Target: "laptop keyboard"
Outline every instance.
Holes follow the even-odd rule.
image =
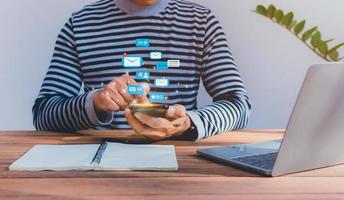
[[[233,159],[233,160],[250,165],[264,169],[272,170],[274,163],[276,159],[277,155],[278,152],[274,152],[272,153],[264,154],[251,156],[236,158]]]

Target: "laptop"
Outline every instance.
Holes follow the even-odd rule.
[[[322,64],[314,65],[310,67],[298,96],[283,139],[260,143],[236,145],[216,148],[201,149],[196,152],[201,156],[267,176],[278,176],[315,169],[336,165],[344,163],[344,63],[336,63],[332,64]]]

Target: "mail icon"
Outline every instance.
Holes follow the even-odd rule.
[[[136,56],[127,56],[123,58],[122,62],[123,66],[127,68],[131,68],[142,67],[143,63],[143,61],[142,57]]]
[[[162,52],[151,52],[150,54],[150,58],[153,60],[157,60],[162,59]]]
[[[164,78],[160,79],[156,79],[155,82],[155,86],[160,87],[168,87],[169,85],[169,80]]]

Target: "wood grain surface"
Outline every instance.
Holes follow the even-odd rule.
[[[152,172],[112,171],[102,172],[98,171],[42,172],[8,172],[8,166],[36,144],[73,144],[100,143],[103,138],[112,139],[116,141],[142,141],[146,140],[130,131],[85,131],[75,134],[44,132],[0,132],[0,199],[88,199],[344,199],[344,166],[342,165],[275,178],[262,177],[245,171],[201,158],[196,154],[196,150],[200,148],[223,146],[227,145],[265,141],[282,138],[284,130],[260,130],[258,131],[243,131],[224,134],[196,142],[174,141],[164,141],[157,144],[172,144],[176,146],[177,159],[180,168],[178,172]]]

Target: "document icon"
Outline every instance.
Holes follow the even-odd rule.
[[[143,65],[143,61],[142,57],[132,56],[126,56],[128,57],[124,57],[122,61],[123,66],[127,68],[131,68],[140,67]]]
[[[150,40],[148,39],[137,39],[136,42],[136,47],[143,47],[147,48],[150,47]]]
[[[155,82],[155,86],[160,87],[168,87],[169,85],[169,80],[164,78],[160,79],[156,79]]]
[[[168,60],[168,67],[175,68],[181,67],[180,66],[180,60]]]
[[[156,68],[158,70],[164,70],[168,69],[168,63],[166,62],[157,62],[156,65],[155,69]]]
[[[162,59],[162,53],[160,52],[151,52],[150,54],[150,58],[154,60],[157,60]]]
[[[134,85],[128,85],[128,94],[133,95],[142,95],[140,96],[144,95],[144,90],[142,86],[138,84]]]

